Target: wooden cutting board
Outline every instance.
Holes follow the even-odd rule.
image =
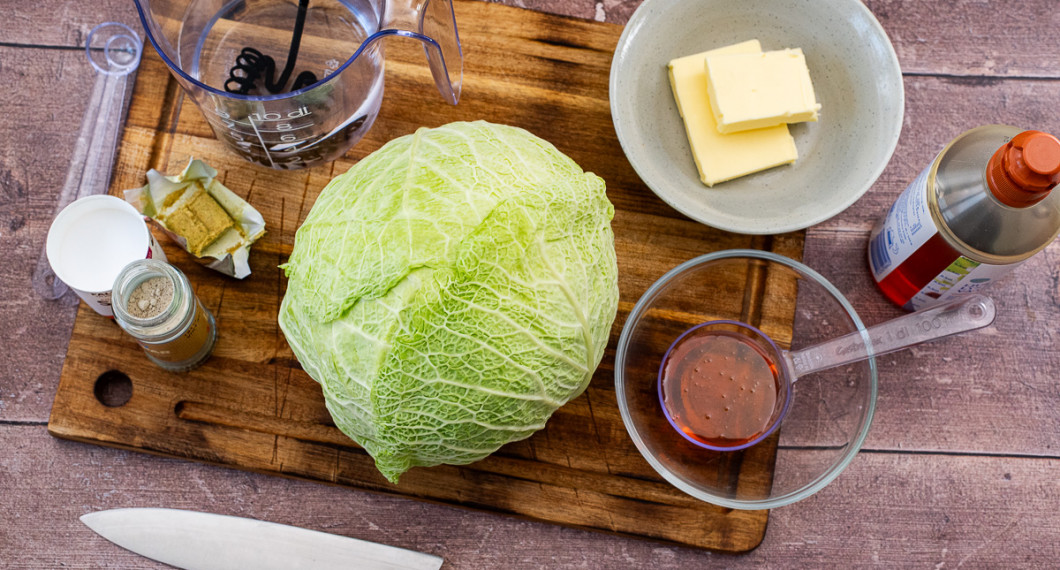
[[[696,500],[667,484],[642,458],[623,427],[613,386],[614,349],[627,313],[649,285],[676,264],[711,251],[750,246],[801,259],[803,233],[767,237],[730,234],[690,221],[668,207],[645,187],[625,159],[613,129],[608,102],[608,69],[622,28],[486,3],[458,1],[456,7],[465,56],[463,96],[458,106],[445,105],[434,89],[419,44],[397,40],[387,46],[386,98],[379,119],[367,137],[340,161],[307,170],[285,172],[251,165],[224,149],[151,48],[147,48],[137,80],[110,193],[143,185],[149,167],[175,175],[193,155],[218,169],[222,182],[262,211],[269,231],[251,250],[252,275],[241,282],[207,270],[159,234],[170,261],[187,273],[200,299],[216,316],[220,335],[214,354],[204,366],[186,374],[168,373],[150,364],[138,346],[113,323],[82,305],[76,321],[48,427],[54,436],[274,474],[297,477],[561,524],[730,552],[748,551],[763,539],[769,512],[728,510]],[[317,384],[301,369],[277,325],[276,316],[287,282],[277,267],[289,257],[297,229],[325,183],[386,142],[421,127],[476,119],[521,126],[550,141],[585,168],[603,177],[616,210],[613,223],[620,275],[620,306],[605,356],[586,393],[559,410],[542,431],[473,465],[412,469],[394,486],[377,473],[369,456],[333,426]],[[771,485],[773,448],[760,460],[744,460],[739,485]],[[794,285],[790,285],[779,316],[771,309],[772,331],[789,330],[794,312]],[[759,298],[704,300],[739,304],[754,325],[763,317]]]

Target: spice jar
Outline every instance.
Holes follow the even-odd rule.
[[[119,274],[113,286],[112,305],[115,319],[121,328],[135,338],[152,362],[169,371],[187,371],[200,365],[208,358],[214,346],[217,335],[214,317],[196,297],[186,276],[176,268],[165,262],[152,259],[144,259],[129,264]]]

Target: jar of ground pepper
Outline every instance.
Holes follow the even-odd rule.
[[[135,338],[151,361],[167,370],[180,372],[190,370],[200,365],[211,355],[217,335],[214,317],[196,297],[186,276],[176,268],[164,261],[145,259],[131,263],[123,269],[116,279],[112,291],[112,304],[115,320],[121,328]]]

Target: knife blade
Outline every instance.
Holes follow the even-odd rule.
[[[438,570],[444,561],[440,557],[400,548],[287,525],[239,517],[178,509],[156,508],[121,508],[85,514],[79,518],[86,526],[110,541],[137,554],[186,570],[227,570],[237,568],[251,568],[263,570],[352,568],[398,570]]]

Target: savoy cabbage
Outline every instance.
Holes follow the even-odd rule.
[[[306,372],[322,386],[328,409],[340,429],[369,452],[384,475],[394,483],[409,467],[471,463],[542,428],[555,410],[583,392],[602,357],[618,303],[617,270],[611,221],[614,213],[601,178],[585,171],[551,144],[522,129],[479,121],[425,129],[394,140],[337,177],[324,189],[297,233],[292,253],[284,268],[289,280],[278,323]]]

